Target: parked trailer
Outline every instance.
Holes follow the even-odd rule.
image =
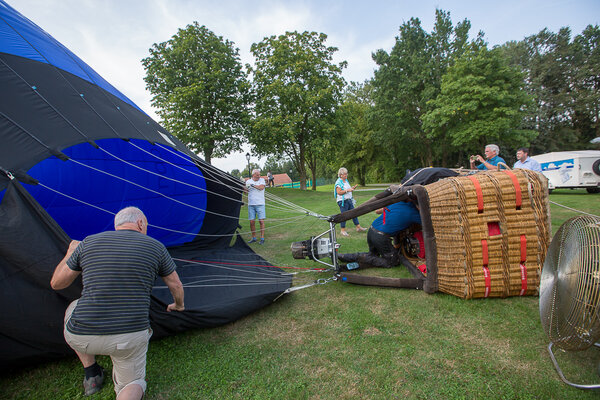
[[[590,193],[600,193],[600,151],[594,150],[583,150],[579,151],[575,151],[553,152],[531,157],[541,164],[542,172],[549,180],[549,189],[562,188],[584,188]]]

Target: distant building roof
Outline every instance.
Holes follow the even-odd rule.
[[[292,183],[292,179],[289,177],[287,173],[282,173],[284,174],[273,174],[275,187],[276,186],[281,185],[287,183]],[[261,176],[265,181],[268,185],[268,181],[267,176]],[[243,177],[245,183],[248,179],[251,179],[247,177]]]

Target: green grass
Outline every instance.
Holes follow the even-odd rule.
[[[538,297],[465,301],[442,293],[429,295],[421,291],[368,287],[332,282],[300,290],[284,296],[268,307],[238,321],[219,328],[193,331],[150,343],[147,372],[148,388],[146,399],[504,399],[596,399],[599,393],[571,388],[560,381],[546,351],[548,341],[539,321]],[[74,357],[37,366],[0,377],[0,399],[83,399],[81,387],[82,369]],[[289,248],[291,242],[307,239],[328,229],[328,223],[308,216],[268,230],[265,246],[251,245],[261,254],[276,265],[309,268],[319,267],[313,261],[292,259]],[[597,371],[600,350],[593,348],[579,353],[558,353],[558,358],[567,377],[579,383],[599,383]],[[317,192],[294,189],[269,189],[272,193],[323,215],[330,215],[339,212],[330,187]],[[581,191],[554,191],[549,200],[600,215],[600,195],[591,195]],[[350,238],[340,238],[341,252],[366,251],[366,235],[357,233],[349,221]],[[576,213],[551,205],[554,230]],[[295,215],[268,208],[267,228],[287,221],[271,221]],[[308,272],[299,274],[295,284],[326,278],[332,273]],[[110,384],[93,399],[115,398]],[[355,195],[361,203],[371,197],[376,191],[356,191]],[[362,226],[368,227],[376,215],[372,213],[359,218]],[[369,273],[406,274],[399,268],[385,271],[368,270]],[[241,220],[244,232],[249,231],[244,209]],[[101,356],[100,363],[109,368],[111,360]]]

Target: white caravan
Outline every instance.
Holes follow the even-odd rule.
[[[553,152],[531,157],[541,164],[542,172],[549,180],[549,189],[562,188],[586,188],[589,193],[600,193],[600,151],[594,150],[584,150],[580,151],[575,151]]]

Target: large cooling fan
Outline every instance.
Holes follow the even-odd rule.
[[[588,216],[579,216],[570,219],[563,224],[555,235],[549,247],[542,271],[539,306],[541,322],[550,340],[549,351],[553,362],[562,380],[569,385],[581,388],[600,388],[600,385],[580,385],[569,382],[564,376],[552,352],[553,345],[567,351],[575,351],[584,350],[597,343],[600,336],[600,218]]]

